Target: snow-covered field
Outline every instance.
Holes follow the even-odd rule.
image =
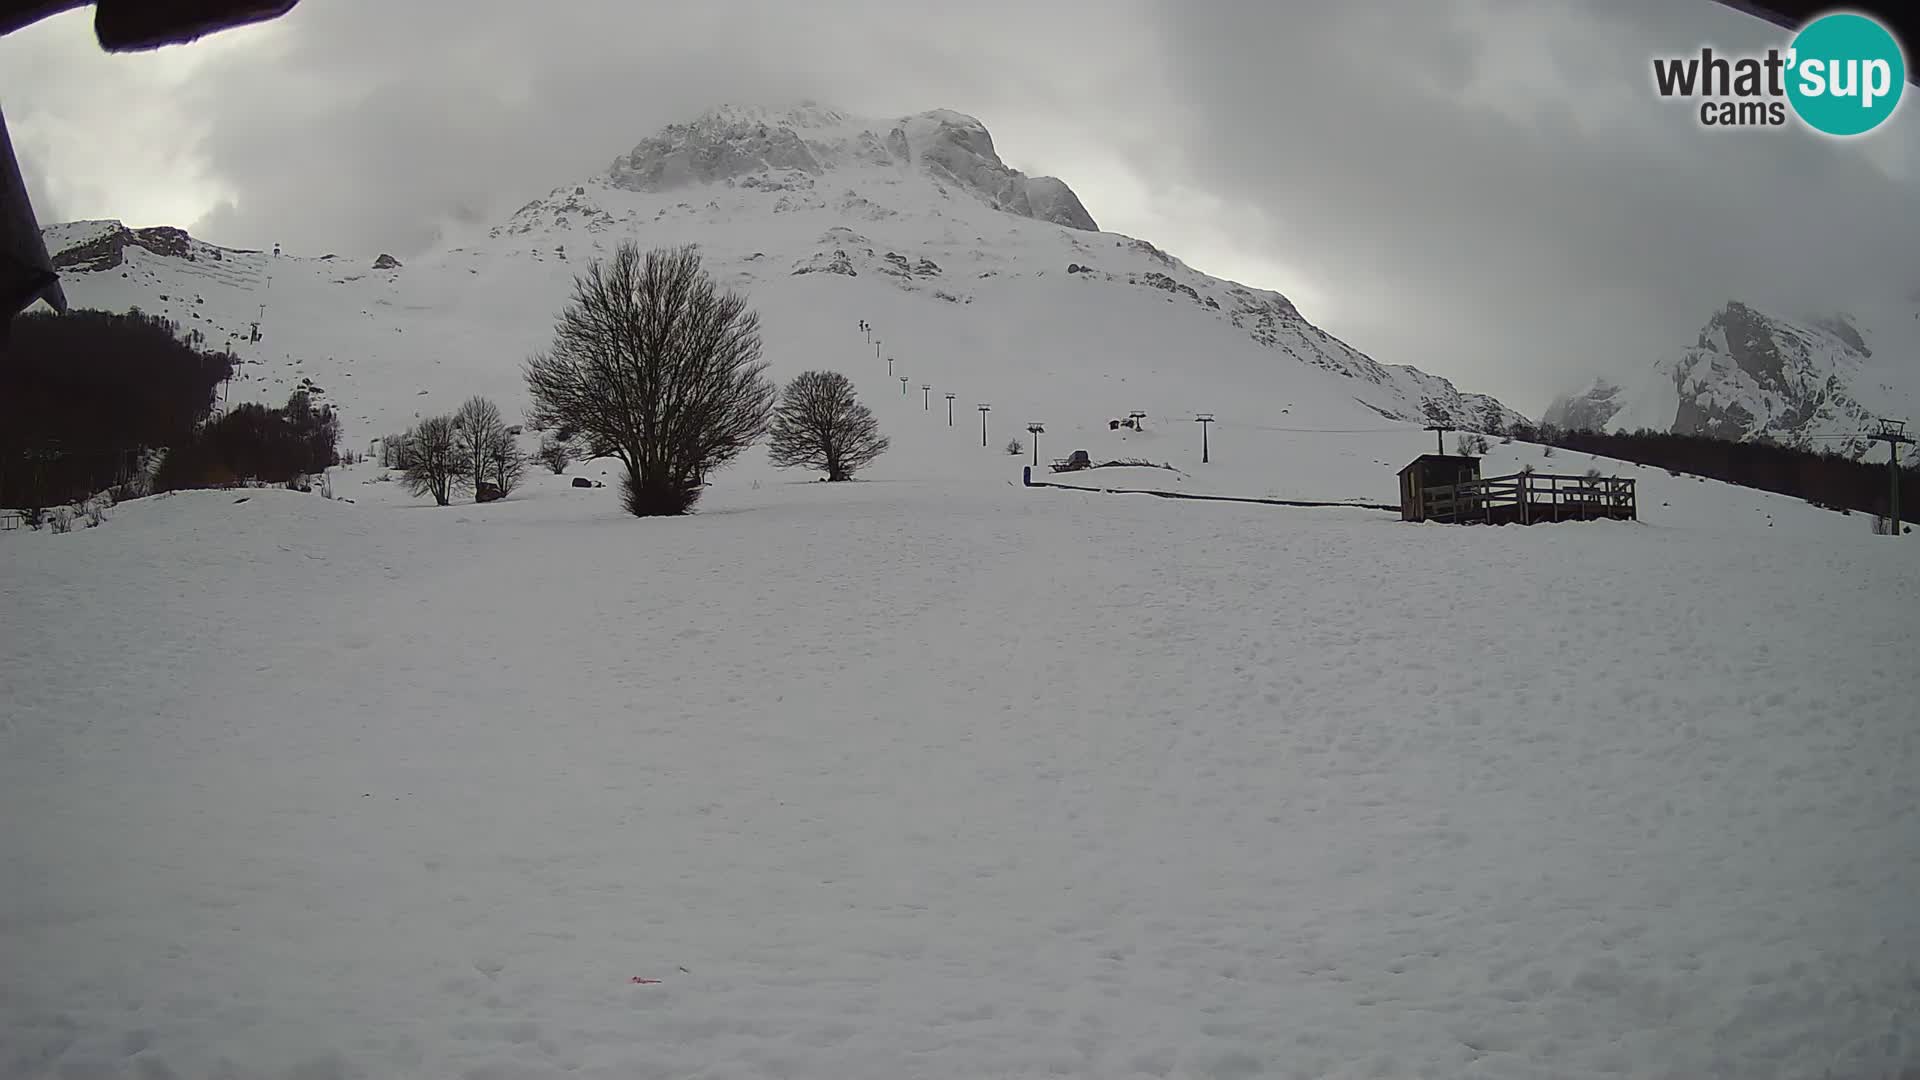
[[[774,378],[823,367],[848,373],[894,445],[857,484],[827,485],[769,468],[763,448],[718,475],[694,517],[640,522],[619,513],[615,468],[595,461],[488,505],[423,506],[365,464],[333,473],[335,501],[283,491],[197,492],[121,504],[101,528],[0,537],[0,1076],[71,1080],[1154,1077],[1910,1077],[1920,1059],[1920,673],[1912,660],[1920,549],[1796,500],[1519,443],[1493,445],[1484,469],[1635,476],[1642,521],[1501,528],[1410,525],[1375,510],[1287,508],[1025,487],[1006,440],[1041,422],[1038,480],[1252,498],[1394,502],[1396,470],[1434,444],[1412,416],[1499,413],[1498,405],[1327,338],[1280,298],[1205,277],[1129,239],[1014,217],[895,159],[809,175],[763,172],[699,192],[639,193],[596,182],[560,187],[493,232],[387,269],[370,258],[125,248],[123,262],[65,275],[76,305],[162,313],[243,357],[231,399],[279,402],[297,386],[341,407],[352,450],[481,392],[520,414],[519,361],[544,343],[571,276],[619,240],[699,244],[711,270],[761,312]],[[1162,464],[1053,475],[1043,464],[1073,451]],[[82,222],[48,231],[56,253],[118,227]],[[1216,415],[1205,464],[1195,412]],[[1138,408],[1145,431],[1107,428]]]
[[[1364,510],[1285,510],[894,477],[840,486],[738,476],[687,520],[625,519],[612,487],[576,491],[550,475],[501,505],[421,508],[358,468],[335,480],[352,505],[278,491],[202,492],[124,504],[101,529],[6,536],[0,590],[12,629],[0,654],[0,1071],[19,1077],[1415,1077],[1872,1077],[1920,1063],[1920,784],[1910,640],[1920,580],[1903,546],[1853,527],[1814,536],[1733,521],[1720,528],[1614,523],[1493,529],[1410,525]]]

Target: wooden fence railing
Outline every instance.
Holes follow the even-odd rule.
[[[1537,473],[1517,473],[1425,489],[1422,496],[1423,515],[1429,520],[1454,523],[1476,522],[1533,524],[1537,522],[1603,519],[1637,520],[1636,482],[1631,478],[1557,475]]]

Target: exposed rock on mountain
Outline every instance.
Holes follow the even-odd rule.
[[[1737,440],[1765,438],[1793,445],[1858,454],[1872,444],[1860,436],[1880,417],[1907,419],[1920,405],[1920,366],[1911,361],[1912,347],[1920,341],[1920,322],[1913,311],[1874,309],[1872,319],[1846,312],[1794,319],[1731,301],[1709,319],[1691,345],[1657,361],[1621,384],[1603,378],[1583,392],[1558,400],[1543,419],[1559,426],[1619,430],[1648,429]]]
[[[611,185],[629,190],[656,193],[732,180],[751,187],[791,190],[812,185],[787,173],[815,179],[835,170],[872,166],[919,166],[1005,212],[1094,232],[1098,225],[1065,182],[1051,177],[1030,177],[1002,162],[983,123],[951,110],[935,110],[890,121],[863,120],[835,110],[809,105],[783,111],[734,106],[718,108],[689,123],[670,125],[613,162],[607,173]]]

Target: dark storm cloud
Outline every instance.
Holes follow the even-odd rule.
[[[598,171],[645,134],[724,101],[782,103],[807,98],[881,116],[946,105],[983,117],[1011,165],[1068,179],[1104,226],[1145,236],[1203,269],[1290,292],[1313,319],[1384,361],[1414,363],[1533,411],[1586,372],[1639,364],[1679,345],[1727,298],[1825,308],[1880,288],[1919,286],[1916,105],[1904,104],[1892,130],[1851,144],[1793,132],[1703,133],[1689,109],[1652,96],[1649,60],[1658,53],[1765,47],[1779,32],[1708,2],[1505,0],[1370,4],[1152,0],[1074,4],[723,0],[676,6],[592,0],[565,3],[307,0],[281,21],[142,57],[103,57],[72,18],[0,41],[0,88],[44,209],[132,219],[171,214],[216,242],[314,252],[418,251],[449,226],[495,222],[524,200]]]
[[[1195,4],[1166,9],[1163,38],[1173,78],[1193,104],[1177,169],[1245,206],[1258,242],[1298,260],[1332,284],[1330,311],[1307,311],[1380,356],[1430,367],[1535,409],[1582,370],[1621,368],[1684,344],[1714,308],[1732,298],[1818,308],[1920,282],[1920,217],[1915,178],[1894,180],[1862,146],[1791,131],[1705,133],[1687,106],[1655,100],[1650,90],[1650,57],[1699,49],[1763,48],[1777,38],[1764,24],[1706,5],[1527,2],[1471,5],[1348,5],[1313,11],[1270,4]],[[1916,111],[1904,105],[1892,131],[1873,137],[1913,147]]]
[[[597,170],[665,123],[687,119],[722,101],[779,103],[810,99],[893,115],[943,104],[947,95],[997,98],[1038,91],[1020,41],[994,43],[976,20],[1014,15],[1019,5],[1005,3],[940,14],[893,7],[869,14],[862,3],[787,4],[723,2],[676,6],[669,18],[658,7],[613,3],[452,5],[395,5],[342,1],[298,7],[262,53],[228,54],[196,80],[199,107],[220,118],[199,143],[213,170],[239,194],[201,223],[210,234],[277,232],[295,246],[416,248],[432,241],[437,223],[452,217],[487,216]],[[1029,16],[1029,29],[1045,31],[1048,19]],[[1003,72],[986,96],[978,84]]]

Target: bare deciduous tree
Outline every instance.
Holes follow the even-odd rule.
[[[807,467],[826,472],[830,481],[844,481],[874,460],[890,446],[888,438],[880,434],[871,410],[857,401],[850,379],[840,373],[824,371],[804,371],[786,386],[771,425],[770,456],[773,464],[780,468]]]
[[[380,463],[383,468],[405,469],[407,465],[406,455],[408,443],[412,434],[411,430],[386,436],[380,440]]]
[[[491,484],[492,456],[505,431],[504,421],[497,406],[485,397],[475,395],[467,399],[452,416],[458,449],[466,475],[473,479],[477,499],[484,494],[484,488]]]
[[[563,474],[568,464],[573,458],[573,452],[565,443],[552,433],[543,435],[536,458],[555,475]]]
[[[575,279],[573,294],[557,322],[552,347],[528,360],[524,371],[534,405],[528,417],[533,426],[577,433],[585,457],[615,456],[626,468],[623,488],[627,510],[638,516],[686,513],[698,499],[705,475],[735,458],[766,431],[775,394],[762,361],[758,320],[740,294],[719,291],[691,247],[652,250],[644,255],[628,241],[608,261],[596,261],[585,275]]]
[[[503,498],[518,487],[524,477],[529,460],[527,455],[519,448],[516,438],[507,427],[501,426],[496,431],[485,456],[484,474]]]
[[[449,505],[454,493],[473,482],[451,415],[425,418],[406,436],[400,458],[404,463],[404,485],[414,495],[431,495],[439,506]]]

